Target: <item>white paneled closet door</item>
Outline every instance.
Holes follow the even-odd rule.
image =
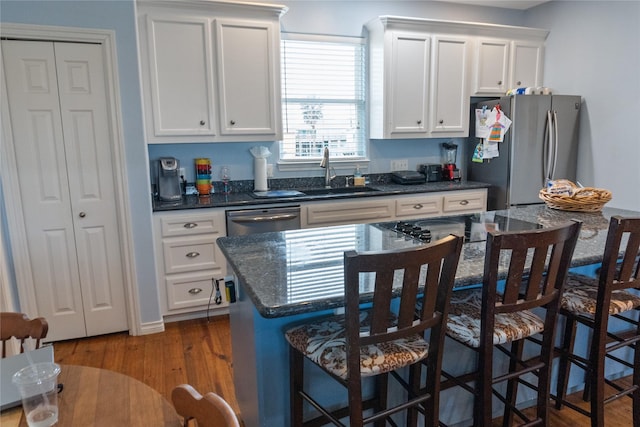
[[[2,51],[14,144],[31,267],[39,315],[47,318],[49,325],[48,340],[61,340],[127,330],[128,326],[123,274],[123,263],[120,251],[120,232],[117,217],[105,80],[101,48],[97,45],[76,43],[2,40]]]

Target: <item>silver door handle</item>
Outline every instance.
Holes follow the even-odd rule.
[[[280,215],[265,216],[247,217],[241,217],[233,218],[232,222],[241,223],[256,223],[260,222],[281,221],[294,219],[298,216],[295,214],[282,214]]]
[[[559,138],[558,123],[557,111],[553,110],[553,129],[554,133],[553,144],[553,166],[550,177],[553,178],[555,175],[557,163]]]
[[[417,204],[413,206],[415,210],[416,209],[422,209],[423,207],[423,205],[421,204]]]
[[[458,203],[461,205],[465,206],[469,204],[469,201],[465,199],[466,200],[462,200]]]
[[[197,224],[195,223],[186,223],[182,226],[185,228],[190,229],[197,227]]]
[[[200,254],[201,253],[193,251],[195,252],[190,252],[185,255],[186,257],[190,258],[194,258],[200,255]]]
[[[196,295],[203,291],[202,290],[201,288],[193,288],[187,291],[192,295]]]

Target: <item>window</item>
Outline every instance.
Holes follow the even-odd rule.
[[[361,160],[366,158],[365,124],[364,43],[362,38],[317,36],[284,33],[281,46],[282,58],[283,140],[280,146],[280,160],[293,162],[300,161],[319,161],[325,147],[329,147],[331,160]]]

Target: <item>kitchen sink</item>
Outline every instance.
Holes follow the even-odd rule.
[[[311,196],[333,195],[352,194],[356,194],[370,192],[375,192],[379,190],[371,187],[348,187],[332,188],[328,188],[306,189],[300,190],[304,195]]]

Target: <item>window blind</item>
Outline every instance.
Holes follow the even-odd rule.
[[[290,34],[283,36],[281,48],[282,59],[283,135],[280,156],[281,160],[305,160],[320,159],[325,146],[329,147],[331,158],[360,159],[366,157],[366,147],[364,135],[365,119],[364,46],[361,38],[327,38],[323,37],[309,38]]]

